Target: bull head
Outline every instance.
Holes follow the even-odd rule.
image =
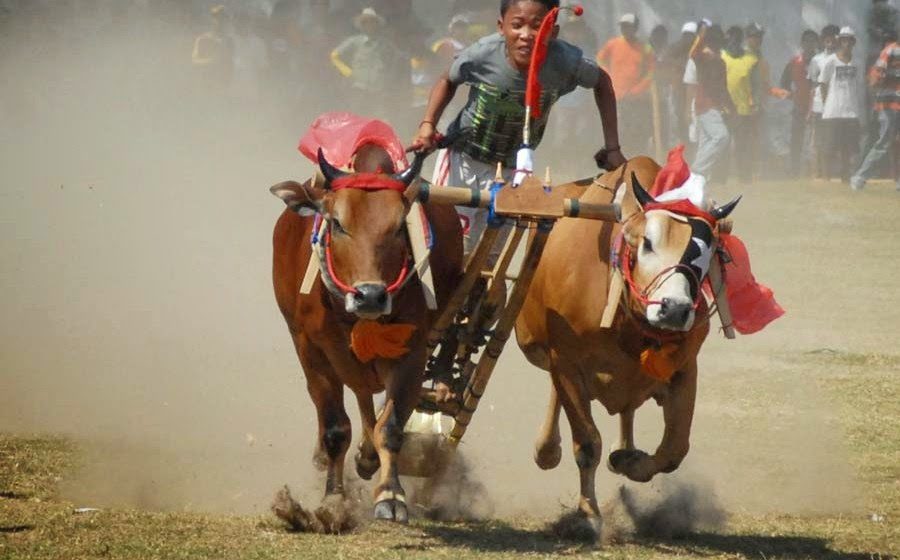
[[[712,227],[706,220],[662,210],[644,212],[645,208],[657,202],[642,186],[636,174],[632,172],[631,185],[634,198],[641,211],[626,218],[624,226],[625,237],[636,256],[633,271],[634,280],[644,291],[648,301],[646,307],[646,319],[654,327],[680,331],[691,330],[695,319],[695,303],[700,297],[700,285],[708,272],[713,254],[715,240]],[[723,206],[712,208],[709,212],[716,221],[723,219],[730,215],[739,202],[738,198]]]
[[[390,178],[407,187],[401,192],[392,189],[372,190],[353,188],[331,190],[334,181],[354,175],[332,166],[320,148],[317,158],[323,180],[312,180],[303,185],[290,181],[272,187],[272,193],[284,200],[288,207],[302,215],[320,214],[325,217],[328,228],[327,258],[331,259],[331,266],[323,274],[326,286],[335,295],[344,299],[346,311],[368,319],[391,313],[394,286],[402,286],[404,278],[410,273],[409,260],[411,253],[405,226],[407,214],[419,191],[417,180],[427,155],[417,153],[412,163],[404,172],[389,174]],[[354,163],[357,172],[380,174],[384,166],[394,166],[383,150],[368,147],[358,153]]]

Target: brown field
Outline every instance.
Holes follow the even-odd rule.
[[[638,493],[642,509],[664,511],[669,520],[705,521],[675,535],[661,527],[638,527],[618,514],[607,519],[608,542],[599,547],[557,537],[547,526],[575,503],[577,477],[567,443],[563,464],[556,471],[540,472],[531,461],[531,442],[543,412],[548,378],[528,365],[513,346],[508,349],[463,445],[473,478],[485,486],[488,520],[462,522],[413,521],[407,528],[367,522],[347,536],[290,534],[266,512],[274,491],[287,482],[306,504],[316,505],[323,484],[310,465],[313,411],[268,285],[269,231],[280,208],[265,186],[303,167],[287,152],[271,162],[250,148],[203,169],[188,165],[177,183],[151,167],[129,184],[117,173],[69,182],[67,176],[84,177],[85,163],[70,157],[54,168],[12,168],[2,210],[3,297],[0,427],[0,558],[493,558],[571,556],[606,558],[888,558],[900,554],[900,352],[900,288],[895,279],[900,250],[894,241],[900,198],[891,185],[877,183],[861,194],[835,183],[768,183],[723,189],[721,201],[742,190],[746,197],[735,216],[736,230],[750,247],[757,277],[773,287],[788,315],[762,333],[730,342],[713,334],[702,352],[701,386],[690,455],[676,474],[660,477]],[[652,450],[661,434],[660,412],[652,403],[639,412],[638,445]],[[597,488],[613,509],[621,486],[637,488],[603,471]],[[598,407],[602,433],[613,438],[613,424]]]

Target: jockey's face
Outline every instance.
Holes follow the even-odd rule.
[[[543,4],[530,0],[521,0],[511,4],[506,12],[498,21],[498,31],[505,37],[508,59],[515,68],[523,72],[528,70],[536,37],[542,22],[548,11]],[[553,35],[554,39],[558,28],[556,28]]]

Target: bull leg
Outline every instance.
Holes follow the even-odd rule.
[[[379,467],[379,457],[374,444],[374,432],[376,421],[376,417],[373,403],[371,395],[357,393],[356,395],[364,432],[355,458],[357,474],[365,480],[370,480]]]
[[[317,447],[314,457],[314,462],[323,462],[327,473],[325,497],[343,494],[343,471],[345,456],[350,444],[352,433],[350,421],[343,404],[343,385],[338,379],[326,357],[321,351],[302,339],[302,335],[295,335],[294,340],[307,381],[307,389],[316,407],[318,420],[318,432]]]
[[[628,409],[620,412],[620,438],[616,449],[625,449],[629,450],[635,448],[633,429],[634,427],[634,421],[635,409]]]
[[[610,454],[609,461],[611,470],[638,482],[647,482],[660,472],[670,473],[677,469],[688,452],[690,435],[696,395],[697,368],[695,362],[676,374],[670,382],[668,393],[662,404],[665,426],[662,440],[653,456],[636,449],[624,449]]]
[[[578,510],[585,518],[590,528],[599,539],[602,519],[596,497],[595,486],[596,471],[602,457],[602,438],[592,419],[590,393],[580,373],[573,367],[574,375],[564,374],[555,369],[551,374],[559,397],[572,431],[575,460],[579,470],[580,494]]]
[[[375,424],[373,441],[380,461],[380,473],[379,484],[374,488],[375,504],[374,518],[396,521],[403,523],[408,522],[408,509],[406,504],[405,493],[399,481],[398,458],[404,439],[404,427],[419,399],[421,380],[419,373],[424,369],[425,356],[419,356],[420,359],[411,358],[398,368],[387,382],[387,398],[384,409]],[[418,366],[419,370],[411,369],[411,364]]]
[[[559,422],[561,407],[556,387],[551,383],[549,403],[546,417],[538,435],[535,445],[534,461],[542,470],[549,470],[558,466],[562,454]]]

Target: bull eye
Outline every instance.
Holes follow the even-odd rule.
[[[340,221],[335,218],[332,218],[331,223],[333,232],[344,235],[349,235],[340,222]]]
[[[644,237],[643,240],[642,247],[645,252],[653,253],[653,247],[651,242],[648,238]]]

